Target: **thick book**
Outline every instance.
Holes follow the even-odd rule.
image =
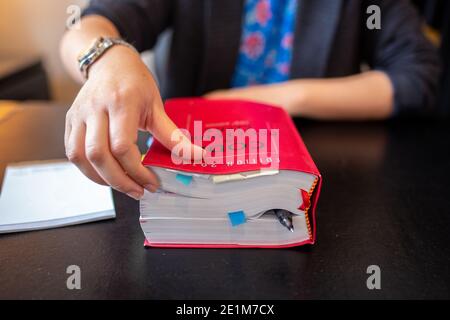
[[[260,248],[289,247],[315,243],[316,223],[315,213],[322,182],[321,176],[289,115],[281,108],[254,102],[230,100],[210,100],[198,98],[169,99],[165,105],[166,113],[191,141],[205,150],[202,160],[184,160],[182,148],[169,150],[157,141],[153,142],[142,163],[158,175],[162,186],[155,194],[146,191],[140,205],[140,222],[146,238],[145,246],[168,247],[208,247],[225,248],[256,247]],[[280,223],[272,210],[284,210],[291,213],[293,233]]]

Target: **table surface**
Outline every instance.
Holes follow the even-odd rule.
[[[84,298],[209,299],[230,299],[427,298],[450,298],[450,184],[450,127],[447,121],[393,121],[385,123],[323,123],[295,121],[324,178],[323,188],[318,208],[318,237],[316,245],[289,249],[144,249],[143,235],[138,222],[138,202],[118,193],[114,194],[117,219],[57,229],[5,235],[0,235],[0,298],[39,299],[55,298],[72,299]],[[0,122],[0,169],[2,173],[7,162],[64,158],[63,135],[66,107],[27,105]],[[70,264],[81,267],[81,290],[68,290],[66,269]],[[381,270],[381,290],[368,290],[366,285],[368,265],[378,265]]]

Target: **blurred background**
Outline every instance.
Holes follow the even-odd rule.
[[[61,103],[66,103],[72,100],[79,88],[66,74],[59,58],[59,42],[65,30],[66,21],[69,16],[66,11],[69,6],[74,4],[83,6],[87,4],[88,0],[41,0],[37,1],[23,0],[0,0],[0,99],[24,100],[51,99]]]
[[[79,89],[79,85],[72,81],[65,72],[59,57],[59,42],[64,32],[68,17],[67,8],[71,5],[86,6],[89,0],[41,0],[37,1],[27,0],[0,0],[0,100],[50,100],[58,104],[70,105]],[[438,104],[441,111],[448,113],[450,85],[449,46],[450,1],[442,0],[414,0],[413,2],[423,16],[425,26],[424,30],[441,51],[441,55],[444,61],[444,73],[442,77],[442,88]],[[147,53],[142,56],[151,69],[153,68],[153,53]]]

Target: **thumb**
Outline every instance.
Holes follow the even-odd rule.
[[[172,152],[176,146],[180,147],[184,150],[188,150],[191,152],[185,153],[183,152],[182,158],[184,159],[198,162],[202,160],[205,151],[201,147],[194,144],[188,139],[169,117],[163,107],[157,107],[153,109],[150,125],[147,126],[147,130],[151,132],[154,137],[163,145]]]

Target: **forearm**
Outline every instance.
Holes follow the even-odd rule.
[[[392,85],[387,75],[382,72],[376,71],[371,71],[361,74],[347,77],[331,79],[303,80],[293,80],[286,83],[285,88],[286,93],[284,107],[293,115],[297,115],[311,118],[332,120],[347,119],[361,120],[368,119],[384,119],[390,116],[393,111],[393,90]]]
[[[77,58],[80,53],[91,45],[94,40],[102,36],[109,37],[118,37],[119,33],[115,26],[106,18],[99,16],[92,15],[83,18],[81,24],[81,29],[78,30],[74,29],[68,30],[65,34],[61,42],[60,52],[62,60],[67,70],[72,77],[79,82],[82,83],[84,80],[79,70]]]

